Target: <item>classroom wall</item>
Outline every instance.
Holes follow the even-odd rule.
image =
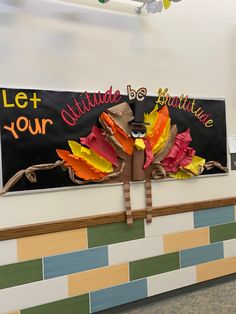
[[[185,93],[191,96],[226,97],[227,103],[227,122],[228,134],[236,134],[235,118],[236,110],[235,103],[236,99],[234,82],[236,78],[235,63],[236,43],[236,5],[234,0],[229,0],[223,3],[219,0],[184,0],[173,5],[171,9],[160,14],[143,17],[132,15],[124,15],[78,8],[51,1],[20,1],[17,6],[11,6],[15,1],[4,1],[5,5],[0,17],[0,85],[4,87],[17,87],[75,91],[86,90],[104,90],[111,85],[116,88],[126,92],[126,85],[130,84],[136,88],[145,85],[150,94],[155,94],[159,87],[168,87],[172,95]],[[92,188],[83,188],[34,194],[6,196],[0,198],[0,228],[47,221],[121,211],[124,209],[122,187],[118,185]],[[230,172],[227,176],[207,177],[186,181],[153,182],[153,206],[235,196],[235,186],[236,172]],[[145,208],[143,183],[132,185],[132,209]]]
[[[23,1],[3,0],[0,7],[0,86],[62,90],[106,90],[110,85],[125,92],[127,83],[137,88],[145,84],[150,94],[155,94],[159,87],[168,87],[172,95],[188,94],[192,96],[226,97],[228,134],[236,134],[234,118],[236,113],[235,103],[236,60],[236,7],[235,0],[222,1],[218,0],[187,0],[174,4],[172,9],[160,15],[148,16],[144,18],[77,8],[56,1],[28,0]],[[17,314],[66,313],[91,313],[168,291],[231,274],[236,272],[235,260],[236,216],[235,205],[177,214],[154,218],[152,224],[146,224],[144,219],[136,219],[132,227],[128,227],[125,222],[120,222],[40,235],[0,241],[0,313]],[[124,210],[122,185],[85,188],[78,188],[61,191],[0,196],[0,228],[115,212]],[[236,173],[230,171],[229,175],[199,178],[187,181],[153,182],[153,205],[156,206],[235,196],[235,183]],[[145,208],[143,183],[132,184],[132,207],[136,209]]]
[[[236,112],[234,86],[235,79],[236,25],[235,0],[229,0],[224,4],[219,0],[189,0],[174,4],[171,9],[160,14],[141,17],[133,15],[124,15],[78,8],[61,4],[51,1],[22,1],[13,7],[14,1],[6,2],[0,21],[0,78],[1,86],[63,90],[104,90],[111,85],[125,92],[127,83],[137,88],[145,84],[150,94],[155,94],[159,87],[168,87],[172,95],[184,93],[194,96],[218,97],[225,96],[227,101],[227,125],[229,134],[235,134],[236,130],[234,119]],[[39,222],[119,211],[124,210],[122,186],[103,187],[91,188],[79,188],[72,190],[28,195],[6,196],[0,198],[0,227],[6,227]],[[211,177],[187,181],[153,182],[153,206],[225,197],[235,195],[234,184],[236,173],[232,172],[227,176]],[[132,188],[132,205],[134,209],[144,208],[144,193],[143,184],[134,184]]]

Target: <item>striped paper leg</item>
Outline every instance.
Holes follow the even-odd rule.
[[[125,202],[126,216],[126,220],[127,224],[132,224],[133,222],[133,217],[131,207],[130,190],[130,184],[128,183],[124,183],[123,186]]]
[[[152,221],[152,192],[151,181],[146,181],[145,184],[145,188],[146,204],[146,208],[147,214],[146,219],[147,223],[151,223]]]

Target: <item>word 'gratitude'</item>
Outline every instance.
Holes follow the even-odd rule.
[[[212,127],[214,122],[213,119],[210,119],[210,113],[206,113],[201,107],[196,108],[195,105],[195,99],[191,100],[189,100],[188,95],[184,96],[183,94],[179,97],[174,97],[172,98],[168,93],[167,95],[168,90],[167,88],[165,89],[159,89],[159,95],[156,104],[165,105],[167,104],[168,106],[190,112],[190,113],[194,114],[195,117],[198,118],[201,123],[207,128]]]
[[[96,93],[89,94],[86,90],[84,94],[86,99],[82,99],[82,94],[80,94],[81,97],[78,101],[75,97],[73,105],[69,105],[69,104],[66,105],[67,109],[62,109],[61,112],[61,116],[65,123],[71,126],[75,126],[78,119],[83,116],[86,112],[90,112],[92,108],[105,104],[113,104],[118,103],[121,99],[120,91],[118,90],[117,89],[113,95],[112,88],[112,86],[103,94],[99,91]]]

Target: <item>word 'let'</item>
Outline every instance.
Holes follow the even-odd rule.
[[[38,102],[39,103],[42,101],[41,98],[38,98],[36,92],[34,92],[33,91],[32,96],[28,96],[26,93],[21,91],[16,94],[13,102],[13,99],[10,100],[8,99],[7,90],[3,89],[2,91],[1,89],[2,99],[2,100],[4,108],[12,108],[16,107],[22,109],[26,108],[27,106],[32,105],[35,110],[38,106]]]
[[[167,88],[163,90],[163,89],[160,88],[158,94],[159,94],[158,98],[156,102],[157,105],[168,105],[169,107],[178,108],[178,109],[186,111],[192,114],[207,128],[212,127],[214,122],[213,119],[210,119],[210,113],[206,113],[202,107],[196,107],[195,99],[191,100],[189,100],[188,95],[184,96],[183,94],[179,97],[174,97],[172,98],[168,93],[167,95],[168,90]]]

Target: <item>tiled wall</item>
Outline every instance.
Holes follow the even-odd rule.
[[[223,207],[154,218],[153,223],[147,225],[143,219],[135,221],[132,226],[128,226],[124,223],[115,223],[81,229],[5,241],[0,242],[0,314],[6,313],[15,314],[76,314],[91,313],[151,296],[236,272],[236,211],[234,206]]]

